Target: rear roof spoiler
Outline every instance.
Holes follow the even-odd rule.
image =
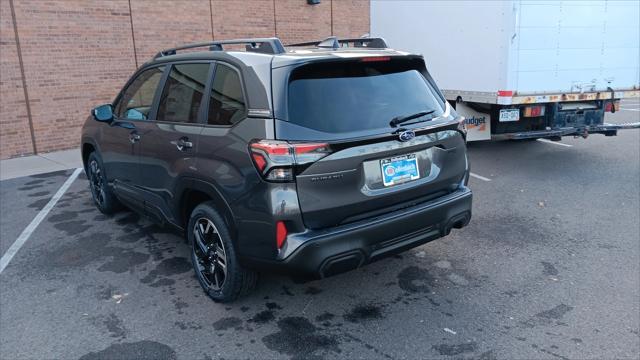
[[[224,45],[241,44],[245,44],[246,51],[268,54],[280,54],[285,53],[284,47],[279,39],[274,37],[275,38],[256,38],[244,39],[224,40],[189,44],[173,48],[166,49],[159,52],[153,57],[156,59],[164,56],[175,55],[179,51],[189,49],[204,47],[209,47],[209,51],[222,51]]]
[[[379,49],[384,49],[388,48],[386,41],[382,38],[349,38],[339,39],[333,36],[320,41],[315,41],[287,44],[286,46],[296,47],[301,46],[313,46],[321,48],[337,49],[343,47],[368,48]]]

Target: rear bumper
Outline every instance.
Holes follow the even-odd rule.
[[[309,230],[301,234],[294,234],[287,238],[287,246],[296,247],[284,259],[271,261],[246,259],[250,266],[288,272],[318,278],[324,277],[350,270],[379,259],[418,246],[446,235],[454,228],[460,228],[467,225],[471,217],[472,193],[469,188],[463,187],[454,192],[431,201],[359,222],[321,230]]]
[[[550,137],[573,136],[581,136],[585,137],[590,134],[603,134],[607,136],[616,136],[618,130],[633,129],[640,128],[640,122],[635,123],[619,124],[605,124],[593,126],[575,127],[571,127],[555,129],[535,131],[520,132],[500,134],[492,134],[492,140],[513,140]]]

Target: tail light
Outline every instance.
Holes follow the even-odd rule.
[[[608,101],[606,102],[605,103],[605,112],[610,112],[615,113],[615,111],[618,111],[620,107],[620,101]]]
[[[543,105],[539,105],[537,106],[528,106],[523,109],[523,117],[537,117],[544,116],[545,114],[545,106]]]
[[[268,181],[279,182],[290,182],[294,180],[295,173],[312,163],[326,156],[331,152],[328,144],[324,143],[300,143],[270,140],[261,140],[250,143],[250,147],[251,155],[256,168],[263,178]]]

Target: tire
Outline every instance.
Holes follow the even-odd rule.
[[[109,186],[107,180],[102,161],[98,153],[94,151],[89,155],[86,166],[87,177],[89,181],[89,186],[94,203],[101,213],[109,215],[113,214],[122,208],[122,206]]]
[[[197,278],[205,293],[214,301],[224,303],[233,301],[249,293],[257,286],[257,273],[240,265],[230,232],[222,217],[216,210],[212,202],[206,202],[197,206],[190,216],[188,228],[188,240],[191,245],[191,260]]]

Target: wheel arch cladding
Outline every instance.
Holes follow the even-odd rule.
[[[96,150],[96,148],[93,144],[89,142],[85,142],[82,146],[81,154],[82,158],[82,162],[85,169],[86,170],[88,158],[90,154]]]
[[[228,204],[213,185],[200,180],[192,179],[189,185],[182,190],[179,205],[181,225],[186,229],[188,225],[190,214],[198,205],[208,201],[212,202],[216,210],[220,213],[229,229],[231,234],[235,242],[236,228],[233,214]]]

